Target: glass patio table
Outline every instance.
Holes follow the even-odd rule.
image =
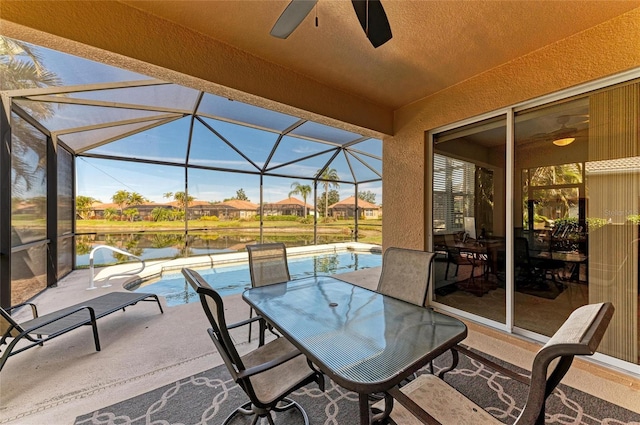
[[[316,366],[339,385],[359,394],[360,425],[368,425],[372,422],[368,395],[389,390],[416,371],[465,338],[467,334],[467,327],[458,319],[412,304],[327,276],[320,276],[300,279],[278,284],[248,289],[243,294],[243,299],[299,349]],[[386,410],[372,419],[378,420],[388,414],[393,404],[391,397],[385,394]]]

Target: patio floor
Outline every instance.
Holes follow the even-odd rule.
[[[156,303],[141,303],[101,319],[98,323],[102,351],[96,353],[90,328],[81,328],[50,341],[43,347],[33,348],[10,358],[0,376],[0,424],[71,424],[77,416],[129,398],[221,364],[220,359],[206,333],[208,324],[199,303],[195,303],[165,308],[165,313],[160,315]],[[640,380],[593,363],[577,359],[562,383],[566,384],[636,412],[640,413]],[[469,335],[465,343],[489,354],[528,369],[539,344],[468,322]],[[91,277],[89,270],[76,270],[60,281],[58,287],[48,289],[34,300],[41,314],[112,291],[123,290],[122,285],[128,278],[112,279],[112,287],[86,291]],[[337,275],[342,279],[367,287],[375,287],[380,273],[380,267]],[[230,323],[248,317],[249,309],[239,294],[225,298],[227,318]],[[251,350],[257,342],[248,343],[246,332],[236,330],[234,334],[240,352]]]

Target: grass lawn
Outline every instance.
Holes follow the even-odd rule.
[[[128,233],[158,231],[173,231],[180,232],[184,231],[185,223],[181,221],[136,221],[132,222],[124,221],[92,220],[76,220],[76,233],[112,233],[123,232]],[[190,232],[200,230],[217,231],[221,233],[236,232],[258,232],[260,228],[260,222],[255,220],[237,220],[223,221],[201,220],[189,220],[188,227]],[[270,234],[279,233],[287,234],[296,233],[305,234],[314,232],[313,224],[307,224],[296,221],[285,220],[281,221],[264,221],[263,231]],[[359,242],[381,244],[382,240],[382,220],[359,220]],[[356,224],[353,220],[340,220],[327,223],[318,223],[318,233],[332,233],[350,235]]]

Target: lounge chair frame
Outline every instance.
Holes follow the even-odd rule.
[[[12,306],[7,309],[0,309],[0,322],[2,333],[0,340],[0,347],[7,343],[10,338],[11,340],[3,351],[0,360],[0,372],[9,358],[9,357],[36,346],[43,346],[44,342],[83,326],[90,325],[92,328],[96,351],[101,351],[97,325],[97,320],[119,310],[136,304],[141,301],[155,301],[163,314],[163,309],[156,294],[128,292],[112,292],[63,309],[39,316],[36,305],[32,303],[23,303]],[[32,309],[33,319],[18,324],[11,316],[10,312],[16,309],[29,305]],[[30,344],[15,349],[16,345],[25,338]]]

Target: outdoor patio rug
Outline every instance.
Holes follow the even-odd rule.
[[[172,425],[185,424],[220,425],[235,408],[249,400],[232,380],[224,366],[220,366],[141,395],[75,418],[75,425],[158,424]],[[461,355],[458,367],[446,375],[445,380],[503,422],[512,425],[523,406],[526,395],[524,385],[487,369]],[[640,414],[622,408],[567,386],[561,384],[547,402],[546,423],[562,424],[640,425]],[[314,384],[297,391],[291,398],[303,406],[312,425],[353,425],[358,423],[357,395],[342,388],[327,379],[326,392],[322,394]],[[288,413],[275,419],[277,425],[298,425],[303,423],[298,414]],[[450,357],[446,354],[436,361],[436,373],[449,362]],[[243,419],[232,421],[233,425],[251,423]]]

